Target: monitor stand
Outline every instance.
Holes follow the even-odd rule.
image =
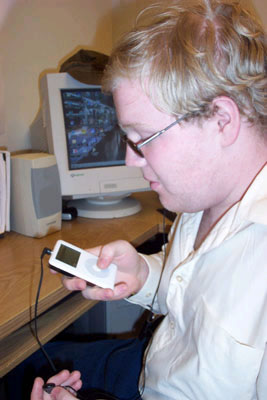
[[[101,197],[89,198],[85,199],[73,200],[68,203],[68,206],[77,208],[78,216],[87,218],[100,219],[104,219],[119,218],[129,216],[137,213],[141,210],[141,206],[140,202],[136,199],[129,196],[125,197],[120,196],[116,197],[114,196],[110,197]]]

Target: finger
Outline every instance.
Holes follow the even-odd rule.
[[[128,249],[132,247],[128,242],[127,242],[123,240],[116,240],[118,241],[111,242],[107,244],[100,247],[99,250],[99,256],[97,264],[100,268],[107,268],[114,260],[119,261],[119,260],[121,256],[125,257],[125,252],[130,250]]]
[[[62,382],[61,385],[64,386],[70,386],[74,388],[75,390],[79,390],[81,387],[81,373],[78,371],[74,371],[72,372],[71,372],[67,379]],[[78,389],[76,388],[77,386],[78,388]]]
[[[34,380],[34,384],[32,390],[30,400],[43,400],[43,386],[44,382],[41,377],[40,379],[39,377]]]
[[[100,300],[105,301],[112,300],[114,296],[113,291],[112,289],[104,289],[97,286],[93,286],[93,287],[88,286],[85,290],[82,291],[82,294],[84,298],[92,300]]]
[[[81,379],[81,373],[78,371],[77,370],[70,372],[67,370],[62,370],[61,372],[56,375],[49,378],[47,382],[50,383],[52,382],[56,384],[54,385],[66,385],[71,386]]]
[[[85,290],[87,286],[87,282],[86,281],[79,278],[69,278],[63,277],[62,281],[65,288],[71,291]]]
[[[101,247],[97,264],[99,267],[100,268],[107,268],[110,264],[114,260],[115,256],[118,256],[118,249],[116,245],[115,247],[116,242],[112,242]],[[118,243],[122,241],[117,241]]]
[[[98,267],[101,268],[107,268],[110,264],[112,261],[114,257],[114,250],[112,246],[109,246],[112,244],[107,244],[109,245],[100,246],[93,248],[87,249],[88,252],[98,257],[97,264]]]
[[[55,375],[51,377],[47,380],[47,383],[54,383],[56,385],[60,385],[64,382],[68,380],[71,374],[68,370],[62,370],[62,371]]]
[[[89,287],[88,287],[84,290],[82,292],[83,297],[87,299],[96,300],[108,301],[122,299],[128,296],[129,292],[129,289],[127,284],[123,282],[116,285],[115,284],[114,290],[110,289],[104,289],[97,286]]]
[[[47,382],[49,383],[53,383],[57,386],[57,385],[62,386],[69,386],[71,387],[76,391],[80,390],[82,386],[81,375],[79,371],[74,371],[70,373],[68,370],[63,370],[58,374],[49,378]],[[59,400],[60,398],[65,399],[73,398],[73,396],[69,397],[67,391],[65,390],[61,393],[58,389],[56,386],[52,391],[51,396],[56,399]],[[40,400],[38,399],[30,399],[33,400]]]
[[[55,387],[52,391],[51,396],[50,398],[54,400],[77,400],[77,397],[68,392],[67,390],[61,387]]]
[[[57,274],[58,272],[51,268],[50,267],[50,272],[53,274]]]
[[[85,250],[92,254],[98,257],[101,251],[102,246],[98,246],[96,247],[87,249]]]
[[[70,386],[76,391],[79,391],[82,387],[82,380],[80,379],[78,380],[74,383]]]
[[[126,283],[122,282],[115,285],[114,290],[114,295],[113,299],[116,300],[118,300],[127,297],[131,294],[129,291],[129,287]]]

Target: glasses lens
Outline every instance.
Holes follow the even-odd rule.
[[[128,139],[126,135],[123,135],[121,136],[123,141],[124,142],[139,156],[143,158],[144,157],[142,151],[138,148],[136,144],[129,139]]]
[[[138,156],[143,157],[144,157],[142,151],[138,148],[136,144],[130,140],[128,140],[127,143],[130,147]]]

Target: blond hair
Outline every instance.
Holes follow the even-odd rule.
[[[110,61],[104,76],[103,88],[112,92],[121,78],[139,79],[155,106],[161,110],[170,114],[196,116],[207,116],[211,113],[210,105],[213,99],[219,96],[225,95],[233,99],[239,108],[241,114],[245,115],[250,122],[266,126],[266,106],[267,92],[266,65],[267,61],[266,46],[266,36],[259,20],[250,10],[242,6],[240,1],[224,0],[179,0],[152,5],[141,13],[133,30],[123,36],[111,54]]]

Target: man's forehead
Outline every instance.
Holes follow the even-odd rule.
[[[126,79],[121,79],[119,83],[113,91],[113,96],[117,101],[122,102],[126,104],[131,104],[140,101],[145,101],[150,102],[150,100],[146,94],[141,86],[140,82],[137,80],[131,80],[124,78]]]
[[[121,127],[124,131],[139,130],[152,131],[161,127],[163,128],[173,121],[173,116],[165,113],[156,108],[143,89],[140,82],[126,79],[122,79],[113,92],[114,101],[116,108],[118,120]]]

